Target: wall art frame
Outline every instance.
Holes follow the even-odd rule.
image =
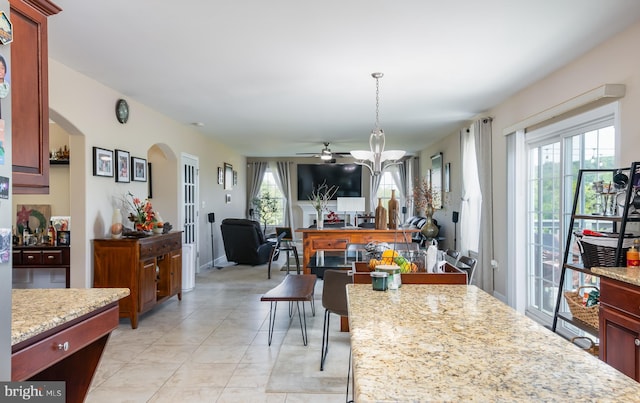
[[[218,167],[217,169],[218,174],[218,178],[217,180],[219,185],[223,185],[224,183],[224,172],[222,167]]]
[[[117,170],[115,177],[116,182],[126,183],[130,183],[130,172],[131,168],[130,159],[130,153],[124,150],[115,149],[115,158]]]
[[[112,177],[114,176],[114,155],[112,150],[105,149],[98,147],[93,147],[93,176]]]
[[[446,163],[444,167],[444,192],[449,192],[451,191],[450,186],[450,175],[451,163]]]
[[[443,209],[443,153],[439,152],[431,157],[432,164],[431,171],[431,185],[433,197],[433,207],[436,209]]]
[[[233,188],[233,168],[232,164],[224,163],[224,189],[227,190],[232,190]]]
[[[147,180],[147,163],[146,159],[137,157],[131,157],[131,173],[133,181],[146,182]]]

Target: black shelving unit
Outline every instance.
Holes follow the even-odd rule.
[[[615,262],[623,262],[624,257],[622,253],[626,227],[628,222],[640,222],[640,214],[630,215],[630,207],[633,200],[635,180],[640,176],[640,162],[634,162],[630,167],[614,169],[581,169],[578,174],[572,209],[565,246],[557,298],[554,311],[552,329],[555,333],[559,319],[597,337],[599,330],[584,322],[574,319],[570,312],[561,312],[560,309],[564,295],[564,285],[567,271],[578,272],[598,277],[590,268],[568,261],[572,245],[576,220],[586,220],[612,222],[613,232],[618,234],[615,255]],[[581,195],[590,184],[584,184],[584,178],[586,174],[601,174],[614,176],[618,171],[627,175],[628,181],[624,194],[625,195],[622,214],[612,215],[587,214],[580,210],[582,200]],[[617,199],[612,202],[617,203]]]

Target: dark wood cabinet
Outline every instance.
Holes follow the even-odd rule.
[[[130,296],[120,300],[120,317],[130,317],[132,329],[138,327],[138,315],[151,309],[159,303],[175,295],[181,300],[182,292],[182,232],[174,232],[169,234],[155,235],[144,238],[131,239],[127,238],[119,239],[94,239],[94,287],[103,287],[130,288]]]
[[[640,381],[640,287],[605,277],[601,277],[600,288],[601,294],[599,315],[600,343],[600,359],[637,381]]]
[[[11,45],[11,62],[12,142],[13,194],[49,194],[49,150],[48,57],[47,18],[61,11],[59,7],[47,0],[10,0],[11,21],[13,25],[14,39]]]
[[[66,246],[15,246],[12,251],[13,263],[13,288],[69,288],[70,284],[70,248]]]

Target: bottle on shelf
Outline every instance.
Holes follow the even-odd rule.
[[[635,239],[632,246],[629,249],[626,256],[627,260],[627,267],[631,267],[636,268],[640,267],[640,250],[639,252],[640,244],[640,239]]]
[[[47,230],[47,232],[48,242],[50,246],[56,246],[56,231],[55,226],[54,226],[52,221],[50,221],[50,224]]]
[[[31,234],[32,233],[29,225],[29,221],[27,219],[26,224],[23,228],[23,234],[22,238],[24,246],[28,245],[30,240]]]

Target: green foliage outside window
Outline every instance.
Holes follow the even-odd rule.
[[[267,232],[266,231],[267,224],[276,224],[276,220],[278,219],[279,207],[279,200],[273,197],[266,191],[262,193],[260,198],[253,198],[253,204],[258,214],[259,219],[263,224],[263,231]]]

